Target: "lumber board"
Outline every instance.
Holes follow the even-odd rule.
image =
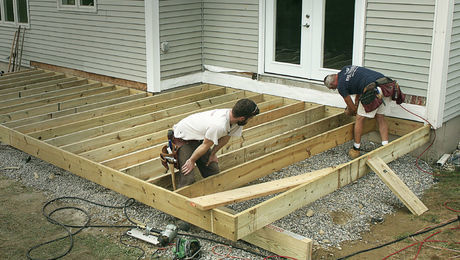
[[[114,140],[115,143],[91,150],[86,152],[80,153],[81,156],[100,162],[131,152],[164,142],[166,142],[166,132],[161,133],[160,131],[173,127],[173,125],[183,118],[193,113],[204,111],[211,109],[232,107],[236,100],[223,103],[207,108],[204,108],[168,118],[163,119],[153,122],[137,126],[114,133],[108,135],[111,137],[108,140],[106,135],[102,136],[102,141]]]
[[[185,197],[157,186],[151,184],[79,156],[50,145],[42,141],[23,134],[19,132],[0,125],[0,141],[57,166],[121,194],[133,198],[142,203],[162,211],[168,214],[182,219],[205,230],[213,232],[221,236],[235,241],[235,224],[233,215],[220,210],[206,211],[202,211],[190,206]]]
[[[62,130],[63,133],[56,129],[70,129],[74,132],[79,130],[98,126],[146,114],[150,111],[156,111],[163,108],[173,107],[174,106],[183,103],[183,98],[178,98],[145,106],[133,107],[129,109],[121,111],[108,111],[104,113],[97,114],[93,113],[84,113],[67,117],[63,117],[46,121],[33,124],[15,129],[21,132],[26,133],[37,132],[41,130],[51,129],[47,131],[53,131],[53,135],[60,135],[67,134],[69,130]],[[197,94],[193,94],[193,101],[199,100],[205,97],[212,96],[224,93],[226,89],[217,89],[202,92]],[[191,96],[186,96],[187,102],[191,102]],[[149,120],[157,120],[154,116]],[[78,128],[74,127],[78,124]]]
[[[333,115],[291,130],[278,135],[272,136],[265,140],[260,141],[230,153],[227,153],[219,157],[219,166],[223,172],[224,171],[232,167],[236,167],[237,165],[241,165],[246,162],[254,160],[278,149],[282,149],[289,145],[311,138],[326,131],[330,130],[351,122],[351,118],[343,114],[343,112],[339,112],[339,114]],[[166,187],[170,185],[167,175],[148,180],[150,182]],[[366,130],[372,130],[373,124],[369,125]],[[254,180],[252,178],[247,180],[247,182]],[[157,163],[158,166],[161,170],[161,165]],[[254,129],[248,129],[247,132]]]
[[[146,93],[139,93],[135,94],[127,95],[124,96],[112,98],[98,102],[79,106],[58,111],[54,111],[52,112],[30,117],[22,119],[15,120],[4,123],[3,125],[13,129],[18,127],[44,121],[50,119],[57,118],[82,112],[116,104],[127,102],[134,100],[139,99],[146,97]]]
[[[12,80],[8,83],[9,82],[1,83],[0,85],[0,89],[6,89],[19,86],[31,84],[41,82],[48,81],[50,77],[54,76],[57,73],[53,72],[45,72],[40,74],[28,76],[23,78],[20,79],[22,80]]]
[[[8,72],[4,74],[0,78],[0,83],[5,82],[8,80],[13,79],[19,78],[30,75],[43,73],[43,70],[39,69],[25,69],[27,70],[23,70],[14,72]]]
[[[380,178],[390,189],[404,204],[412,213],[419,216],[428,210],[428,209],[423,203],[391,169],[382,159],[377,156],[368,156],[367,164]]]
[[[98,82],[94,82],[96,83],[90,83],[82,85],[66,88],[62,88],[57,90],[45,92],[46,93],[41,93],[24,97],[20,97],[3,101],[0,101],[0,108],[34,101],[47,98],[50,98],[67,94],[74,93],[78,93],[84,91],[98,88],[102,86],[102,83]]]
[[[380,156],[384,162],[389,162],[396,159],[405,154],[414,150],[429,141],[430,133],[430,126],[424,126],[404,136],[376,149],[349,162],[339,165],[328,174],[311,183],[304,184],[283,193],[266,201],[237,214],[238,232],[237,238],[241,238],[255,231],[320,198],[350,183],[367,174],[370,170],[366,163],[368,156]]]
[[[395,135],[398,136],[403,136],[407,134],[416,130],[424,125],[423,123],[414,121],[401,119],[392,117],[385,117],[386,121],[387,121],[389,130],[389,134]],[[378,131],[378,128],[375,129]]]
[[[3,90],[0,90],[0,99],[4,100],[14,98],[22,97],[34,94],[41,93],[60,87],[57,83],[68,82],[76,79],[76,77],[66,77],[65,74],[59,74],[50,78],[51,80],[43,83],[39,83],[11,88]]]
[[[37,100],[32,102],[19,104],[7,107],[0,108],[0,113],[6,113],[13,112],[30,108],[33,108],[52,103],[56,103],[73,99],[85,96],[89,96],[97,94],[116,90],[116,86],[108,86],[99,88],[96,89],[88,90],[77,93],[67,94],[59,96],[48,98]]]
[[[277,150],[261,157],[250,161],[199,181],[185,187],[178,189],[176,192],[190,198],[201,196],[217,192],[240,187],[245,184],[281,169],[291,164],[305,159],[343,143],[347,142],[353,138],[353,133],[354,123],[350,123],[323,133],[315,137],[309,138],[295,144],[290,145],[282,149]],[[364,126],[363,133],[367,133],[375,128],[375,121],[368,119]]]
[[[206,195],[189,199],[191,205],[202,210],[207,210],[230,204],[249,200],[285,191],[305,183],[315,181],[320,177],[330,172],[334,167],[328,167],[312,172],[305,173],[300,175],[288,177],[272,181],[249,185],[244,187]]]
[[[47,73],[51,72],[49,71],[41,70],[37,70],[32,73],[29,72],[25,73],[10,73],[6,74],[0,78],[0,86],[6,85],[12,83],[29,80],[29,79],[33,79],[39,77],[41,77]]]
[[[238,164],[262,155],[261,153],[266,152],[270,149],[274,149],[278,145],[285,146],[290,142],[279,142],[272,138],[273,133],[272,129],[267,130],[262,123],[262,129],[258,126],[243,130],[242,138],[234,138],[230,139],[229,143],[236,143],[239,141],[232,141],[233,139],[240,140],[245,140],[244,145],[247,146],[258,141],[247,137],[247,136],[254,132],[259,138],[265,140],[260,147],[255,148],[251,150],[253,152],[246,152],[247,149],[242,144],[238,146],[234,145],[235,150],[227,149],[223,149],[223,152],[218,154],[220,162],[219,167],[221,170],[225,170]],[[152,183],[162,180],[152,179],[153,177],[167,178],[167,175],[163,175],[162,166],[157,156],[157,159],[152,159],[145,162],[122,169],[123,172],[137,176],[142,176],[143,179],[150,179]],[[323,111],[321,107],[314,107],[300,112],[301,119],[294,117],[286,122],[305,122],[305,120],[312,120],[322,115],[318,112]],[[283,117],[279,117],[286,113],[282,110],[276,109],[275,110],[265,111],[259,116],[267,118],[267,120],[274,119],[272,125],[277,125],[281,127],[282,124],[277,122],[282,121],[286,121],[286,117],[290,118],[292,115]],[[293,126],[289,123],[284,123],[285,128],[286,130]],[[292,105],[283,106],[289,111],[292,111]],[[264,143],[270,144],[265,147],[262,147]],[[258,105],[263,107],[266,102]],[[282,132],[282,130],[275,128],[278,132]],[[288,138],[291,142],[292,142],[293,138]],[[270,104],[275,100],[268,101]],[[294,106],[298,106],[298,104],[294,104]],[[310,116],[314,114],[316,116]]]

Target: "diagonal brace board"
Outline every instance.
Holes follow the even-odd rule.
[[[373,170],[392,191],[406,206],[412,213],[416,215],[420,215],[427,211],[428,209],[407,186],[389,167],[380,157],[368,157],[366,164]]]

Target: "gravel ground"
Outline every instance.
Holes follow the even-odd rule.
[[[385,216],[394,212],[403,205],[384,183],[373,172],[357,181],[302,208],[273,223],[285,229],[304,236],[313,239],[316,246],[340,248],[341,242],[361,239],[361,233],[369,230],[372,223],[384,221]],[[106,205],[122,205],[128,198],[52,165],[7,145],[0,144],[0,174],[18,181],[27,186],[43,191],[49,199],[65,196],[75,196]],[[263,178],[264,181],[301,174],[306,172],[344,163],[349,160],[347,153],[352,144],[349,142],[290,166]],[[390,167],[415,194],[419,197],[434,184],[433,176],[423,173],[415,167],[415,158],[408,154],[388,164]],[[158,229],[164,229],[166,225],[174,221],[172,217],[157,210],[137,202],[127,211],[130,216]],[[121,211],[85,205],[81,206],[90,211],[93,218],[103,223],[112,224],[118,223],[124,217]],[[216,259],[211,250],[216,243],[200,240],[204,252],[202,259]],[[234,210],[241,211],[272,196],[262,198],[231,205]],[[193,234],[229,243],[230,242],[210,233],[194,227]],[[234,249],[230,255],[255,259],[258,257],[243,251]],[[380,145],[366,141],[362,143],[363,151],[371,151]],[[244,242],[240,242],[231,244],[257,251],[257,249]],[[419,166],[426,170],[431,169],[424,161],[419,161]],[[263,255],[271,255],[267,251],[260,250]],[[222,253],[226,252],[225,248],[218,248]]]

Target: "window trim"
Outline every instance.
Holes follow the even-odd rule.
[[[0,21],[0,25],[12,26],[16,27],[19,26],[27,28],[30,28],[30,15],[29,0],[26,0],[27,10],[27,23],[18,22],[19,18],[17,7],[17,1],[19,0],[12,0],[13,2],[13,9],[14,21],[6,21],[5,11],[4,4],[4,0],[0,0],[0,13],[1,17]]]
[[[97,12],[97,0],[94,0],[94,6],[81,6],[80,4],[80,0],[75,0],[75,2],[76,4],[71,6],[67,5],[62,5],[62,0],[57,0],[57,7],[58,11],[62,11],[81,12]]]

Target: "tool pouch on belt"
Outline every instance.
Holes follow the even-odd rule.
[[[178,147],[174,142],[174,133],[172,130],[168,130],[168,135],[167,133],[168,141],[168,145],[163,146],[160,154],[160,158],[163,166],[169,171],[169,167],[168,163],[174,163],[174,168],[179,169],[177,154]]]
[[[173,142],[172,144],[172,149],[169,149],[171,151],[168,151],[168,148],[170,148],[169,145],[164,145],[160,154],[160,156],[161,162],[164,167],[169,170],[169,162],[174,162],[174,167],[177,169],[179,169],[177,158],[177,147]]]
[[[365,87],[362,94],[359,99],[364,108],[367,113],[373,111],[383,103],[382,97],[378,92],[377,88],[377,84],[374,82],[372,82]]]

